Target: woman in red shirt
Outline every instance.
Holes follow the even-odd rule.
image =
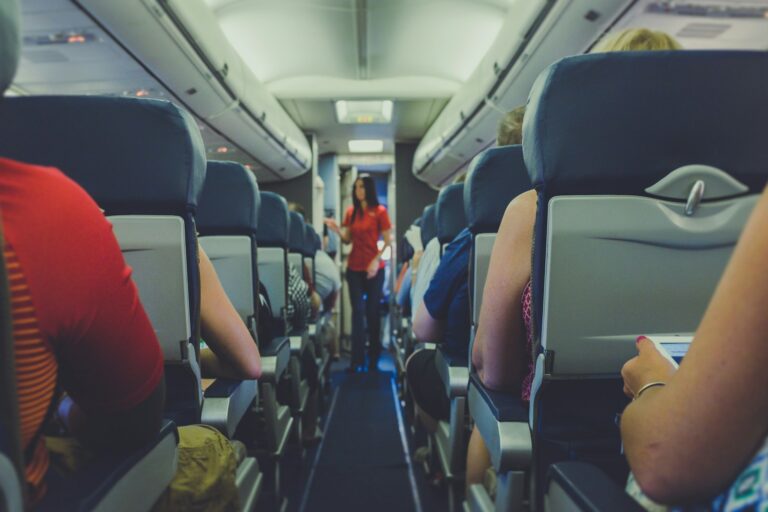
[[[352,250],[349,256],[346,275],[353,312],[352,333],[352,351],[351,362],[348,372],[354,372],[364,365],[364,354],[365,338],[364,325],[367,318],[369,348],[368,370],[376,370],[381,350],[379,306],[384,275],[384,262],[380,260],[382,254],[390,244],[391,224],[386,208],[379,204],[373,179],[367,175],[360,175],[353,184],[353,205],[346,210],[341,230],[333,220],[326,220],[328,227],[338,233],[345,244],[352,243]],[[383,238],[383,245],[379,248],[378,241]]]

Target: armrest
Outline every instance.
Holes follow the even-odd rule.
[[[458,361],[452,361],[450,357],[446,354],[441,347],[436,347],[436,357],[435,361],[437,366],[438,372],[445,387],[446,393],[449,399],[461,396],[466,396],[469,380],[469,369]]]
[[[600,469],[588,463],[573,461],[555,463],[548,469],[545,486],[545,510],[549,511],[572,510],[587,512],[596,512],[620,510],[630,512],[644,512],[643,508]]]
[[[468,399],[470,412],[488,448],[494,468],[500,473],[504,473],[514,470],[522,470],[529,467],[532,454],[532,443],[530,429],[528,422],[528,404],[518,397],[510,394],[496,392],[485,389],[475,373],[470,378],[468,393]]]
[[[289,337],[283,337],[274,338],[261,354],[262,366],[262,372],[261,381],[277,383],[287,368],[291,352]]]
[[[0,453],[0,509],[12,512],[19,512],[23,510],[22,503],[22,498],[21,485],[17,471],[12,462],[4,454]]]
[[[174,423],[164,420],[157,438],[146,446],[132,453],[109,453],[99,454],[84,467],[72,473],[49,471],[45,480],[48,490],[40,503],[34,509],[41,512],[68,510],[105,510],[123,512],[134,510],[150,510],[155,502],[170,483],[176,472],[178,433]]]
[[[228,379],[218,379],[205,391],[201,417],[201,422],[216,428],[229,438],[233,436],[240,421],[247,411],[257,395],[257,380],[246,380],[240,381]]]
[[[421,343],[417,343],[413,348],[414,353],[415,352],[419,350],[436,350],[437,346],[437,344],[436,343],[420,342]]]
[[[302,353],[307,344],[308,340],[308,332],[305,328],[301,330],[294,330],[289,333],[288,336],[290,344],[291,354],[297,354]]]

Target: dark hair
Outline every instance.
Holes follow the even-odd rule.
[[[378,199],[375,186],[375,182],[371,176],[367,174],[362,174],[357,177],[353,183],[352,188],[353,210],[351,221],[353,224],[358,213],[362,217],[363,213],[362,206],[355,193],[356,184],[358,180],[362,180],[365,191],[365,200],[368,207],[375,207],[379,205]]]

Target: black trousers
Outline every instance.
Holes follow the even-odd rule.
[[[352,346],[351,365],[362,365],[364,361],[366,334],[366,319],[369,345],[369,365],[375,365],[378,361],[381,351],[380,328],[380,303],[384,274],[384,270],[380,269],[374,278],[368,280],[366,272],[347,270],[346,276],[349,287],[349,294],[352,307]]]

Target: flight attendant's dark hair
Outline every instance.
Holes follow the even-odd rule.
[[[353,224],[358,214],[362,217],[363,213],[362,206],[355,193],[356,184],[358,180],[362,180],[365,191],[365,200],[368,207],[374,207],[379,206],[379,204],[374,180],[369,174],[362,174],[357,177],[352,186],[353,212],[351,220]]]

